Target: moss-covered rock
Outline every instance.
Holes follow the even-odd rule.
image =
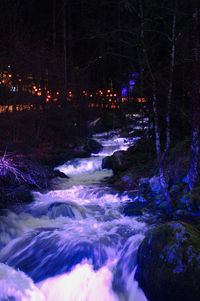
[[[200,232],[189,224],[175,222],[160,226],[149,233],[140,246],[138,253],[138,267],[136,273],[136,278],[144,291],[148,299],[154,301],[170,301],[174,300],[179,301],[195,301],[199,300],[200,292],[199,279],[200,281]]]
[[[122,210],[121,210],[124,215],[129,216],[139,216],[143,215],[142,211],[139,207],[135,202],[131,202],[129,203],[128,203],[124,206],[123,206]]]
[[[184,200],[187,207],[188,210],[193,212],[195,213],[199,213],[200,211],[200,187],[197,187],[195,188],[191,191],[187,193],[183,196],[183,202]]]

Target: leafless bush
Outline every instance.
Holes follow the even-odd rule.
[[[13,185],[17,185],[27,184],[34,187],[41,188],[46,186],[47,185],[46,180],[46,175],[44,171],[40,166],[35,163],[32,162],[23,157],[17,156],[11,153],[7,154],[6,152],[1,156],[0,157],[0,179],[2,183],[3,184],[7,186]]]

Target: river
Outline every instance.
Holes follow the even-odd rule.
[[[105,180],[113,174],[110,170],[102,170],[101,165],[103,157],[110,155],[117,150],[124,150],[134,143],[134,139],[121,138],[116,132],[96,134],[95,139],[103,145],[103,149],[99,154],[95,154],[90,157],[72,160],[56,168],[69,176],[69,178],[57,178],[52,185],[52,190],[45,193],[33,192],[34,202],[17,208],[0,217],[0,301],[7,301],[124,301],[143,301],[147,300],[134,277],[136,265],[137,250],[148,227],[142,218],[124,216],[120,209],[123,203],[129,199],[126,192],[120,193],[107,185]]]

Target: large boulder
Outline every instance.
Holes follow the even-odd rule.
[[[124,151],[119,151],[115,152],[112,156],[113,165],[113,169],[114,173],[117,173],[118,171],[122,171],[126,169],[128,167],[127,164],[126,152]]]
[[[117,151],[111,156],[105,157],[102,162],[102,168],[112,169],[115,174],[117,174],[119,172],[126,170],[128,166],[128,160],[127,162],[126,152],[124,151]]]
[[[85,151],[89,153],[95,153],[95,154],[101,151],[102,150],[102,146],[98,141],[91,139],[89,139],[86,144],[84,148]]]
[[[102,168],[105,169],[112,169],[113,165],[112,158],[112,156],[105,156],[107,157],[103,158],[102,163]]]
[[[140,246],[138,253],[138,265],[136,273],[136,278],[138,281],[140,286],[144,291],[147,297],[151,301],[195,301],[199,300],[200,292],[200,287],[199,283],[200,279],[200,232],[190,225],[184,223],[173,222],[160,226],[149,233]]]
[[[121,212],[126,216],[139,216],[143,215],[141,208],[140,208],[136,202],[130,202],[128,203],[124,206],[122,207]]]
[[[56,177],[65,178],[69,178],[67,175],[60,171],[56,169],[56,170],[53,171],[53,176]]]

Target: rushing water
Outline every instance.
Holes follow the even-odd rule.
[[[134,278],[137,250],[139,245],[143,239],[146,228],[146,224],[137,218],[122,215],[120,209],[122,205],[128,198],[126,193],[120,194],[105,185],[105,179],[110,176],[113,172],[101,168],[102,158],[120,149],[127,149],[135,140],[121,138],[114,132],[107,134],[99,134],[94,137],[104,146],[100,153],[89,158],[75,159],[57,168],[68,175],[68,179],[59,178],[53,184],[53,190],[46,193],[33,192],[35,201],[31,204],[14,211],[8,211],[6,216],[0,217],[0,301],[7,301],[22,300],[49,301],[146,301],[145,297]]]

